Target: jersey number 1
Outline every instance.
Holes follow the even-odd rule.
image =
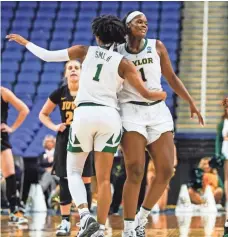
[[[141,77],[144,82],[147,81],[145,77],[145,74],[143,68],[139,69],[139,70],[141,74]]]
[[[103,64],[98,64],[97,66],[97,70],[95,76],[94,75],[93,80],[98,81],[99,81],[99,77],[103,66]],[[145,77],[145,74],[143,68],[139,69],[139,70],[141,74],[142,79],[144,82],[147,81]]]
[[[93,80],[97,81],[101,80],[99,78],[103,65],[104,64],[98,64],[97,66],[97,70],[95,76],[94,75]]]

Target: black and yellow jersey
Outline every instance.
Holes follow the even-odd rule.
[[[53,92],[49,97],[49,98],[54,104],[58,105],[60,110],[61,118],[62,123],[66,123],[69,127],[73,119],[73,116],[74,110],[76,107],[74,103],[75,98],[76,97],[71,95],[69,89],[67,85],[64,85]]]

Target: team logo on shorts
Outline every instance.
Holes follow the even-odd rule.
[[[147,48],[147,53],[152,53],[152,49],[149,45]]]

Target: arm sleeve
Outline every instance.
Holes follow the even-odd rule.
[[[69,61],[70,59],[68,54],[68,50],[67,49],[52,51],[47,50],[36,45],[31,42],[29,42],[26,46],[27,49],[36,56],[44,61],[49,62],[58,62]]]
[[[50,94],[49,99],[55,104],[59,104],[61,99],[61,88],[60,88],[56,90]]]

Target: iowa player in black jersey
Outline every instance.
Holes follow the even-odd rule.
[[[68,183],[66,169],[67,145],[70,125],[73,119],[73,114],[75,107],[74,100],[77,94],[79,83],[80,72],[81,66],[78,61],[68,61],[65,66],[65,70],[64,75],[68,84],[63,86],[53,92],[49,97],[40,112],[39,117],[42,123],[49,128],[54,131],[58,132],[56,142],[54,157],[53,173],[60,177],[60,208],[62,217],[62,221],[56,232],[56,236],[65,236],[70,234],[70,212],[72,200],[68,186]],[[84,181],[87,191],[88,203],[92,204],[91,203],[91,193],[90,189],[91,177],[91,159],[87,159],[87,162],[84,169],[83,176]],[[61,115],[61,123],[56,125],[51,121],[49,116],[57,105],[59,106]]]
[[[11,149],[11,145],[9,141],[9,134],[12,133],[22,124],[29,112],[28,107],[7,88],[1,87],[1,165],[2,173],[6,181],[6,193],[10,206],[10,214],[9,221],[10,223],[23,224],[28,222],[28,220],[22,216],[20,214],[18,210],[18,206],[16,195],[16,183],[15,170],[14,161]],[[18,115],[14,123],[10,126],[7,125],[8,111],[8,107],[9,103],[18,111]]]

